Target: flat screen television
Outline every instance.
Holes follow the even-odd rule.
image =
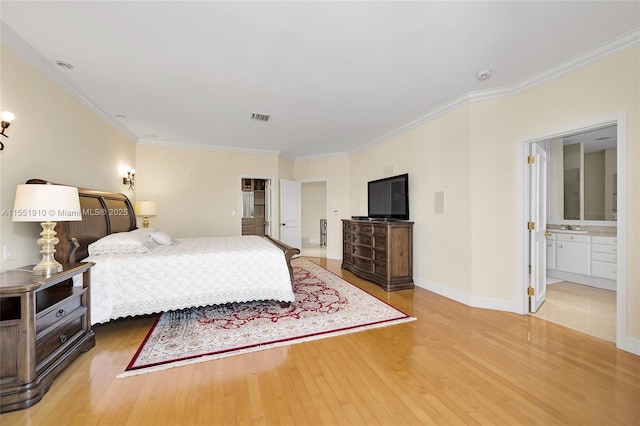
[[[380,219],[409,220],[409,208],[408,173],[400,175],[368,182],[368,217]]]

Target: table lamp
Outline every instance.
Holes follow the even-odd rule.
[[[42,230],[41,237],[37,242],[41,247],[42,259],[33,269],[33,275],[49,275],[63,271],[62,265],[54,259],[55,245],[59,242],[54,229],[58,221],[82,221],[82,214],[79,201],[78,191],[76,187],[48,184],[22,184],[17,187],[12,218],[12,222],[41,222]]]
[[[149,225],[149,216],[156,216],[156,203],[153,201],[149,201],[145,200],[143,201],[136,201],[134,209],[137,216],[138,215],[143,216],[143,227],[148,229]]]

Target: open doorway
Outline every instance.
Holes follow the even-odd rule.
[[[241,184],[240,198],[241,204],[241,235],[259,235],[257,236],[271,235],[271,180],[267,178],[263,178],[241,177]]]
[[[524,167],[519,167],[522,180],[522,209],[521,217],[523,230],[520,248],[523,255],[522,276],[524,312],[538,312],[534,314],[546,319],[616,343],[619,348],[625,349],[626,331],[626,164],[626,125],[624,113],[570,127],[525,140],[519,148]],[[546,177],[549,190],[544,200],[537,199],[528,157],[534,145],[543,146],[549,157],[549,168]],[[546,252],[534,253],[531,242],[534,225],[531,212],[535,210],[536,203],[545,204],[547,220],[542,224],[546,237]],[[546,273],[543,280],[549,280],[549,287],[545,282],[546,301],[541,304],[530,303],[538,289],[530,289],[535,280],[531,271],[539,270],[539,259],[544,257]],[[588,164],[605,164],[608,155],[615,165],[595,175],[608,176],[595,192],[586,188],[587,181],[596,179]],[[613,139],[618,143],[603,148],[607,153],[598,154],[595,141],[591,146],[587,138],[600,139],[597,143]],[[574,165],[562,164],[563,153],[567,156],[578,155]],[[604,212],[593,214],[595,204],[605,207]],[[593,194],[603,195],[604,199],[596,204]],[[579,206],[569,205],[578,199]],[[558,174],[567,179],[558,181]]]
[[[327,181],[314,181],[312,182],[302,182],[302,244],[301,255],[305,256],[320,257],[326,258],[327,254]]]

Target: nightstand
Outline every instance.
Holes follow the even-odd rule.
[[[29,407],[39,401],[47,391],[53,381],[75,358],[95,345],[95,337],[91,328],[90,315],[90,270],[94,263],[88,262],[64,266],[63,272],[46,277],[32,275],[31,270],[33,265],[0,273],[0,413]],[[82,276],[82,287],[73,285],[73,276]]]

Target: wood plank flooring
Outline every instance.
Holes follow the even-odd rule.
[[[117,379],[134,354],[152,324],[153,316],[122,320],[95,327],[97,346],[81,356],[58,377],[42,400],[31,408],[0,415],[0,425],[331,425],[527,424],[556,425],[637,425],[640,418],[640,357],[615,349],[616,345],[534,317],[468,307],[419,288],[389,293],[340,269],[340,261],[312,259],[381,299],[416,317],[418,321],[278,348],[126,378]]]

